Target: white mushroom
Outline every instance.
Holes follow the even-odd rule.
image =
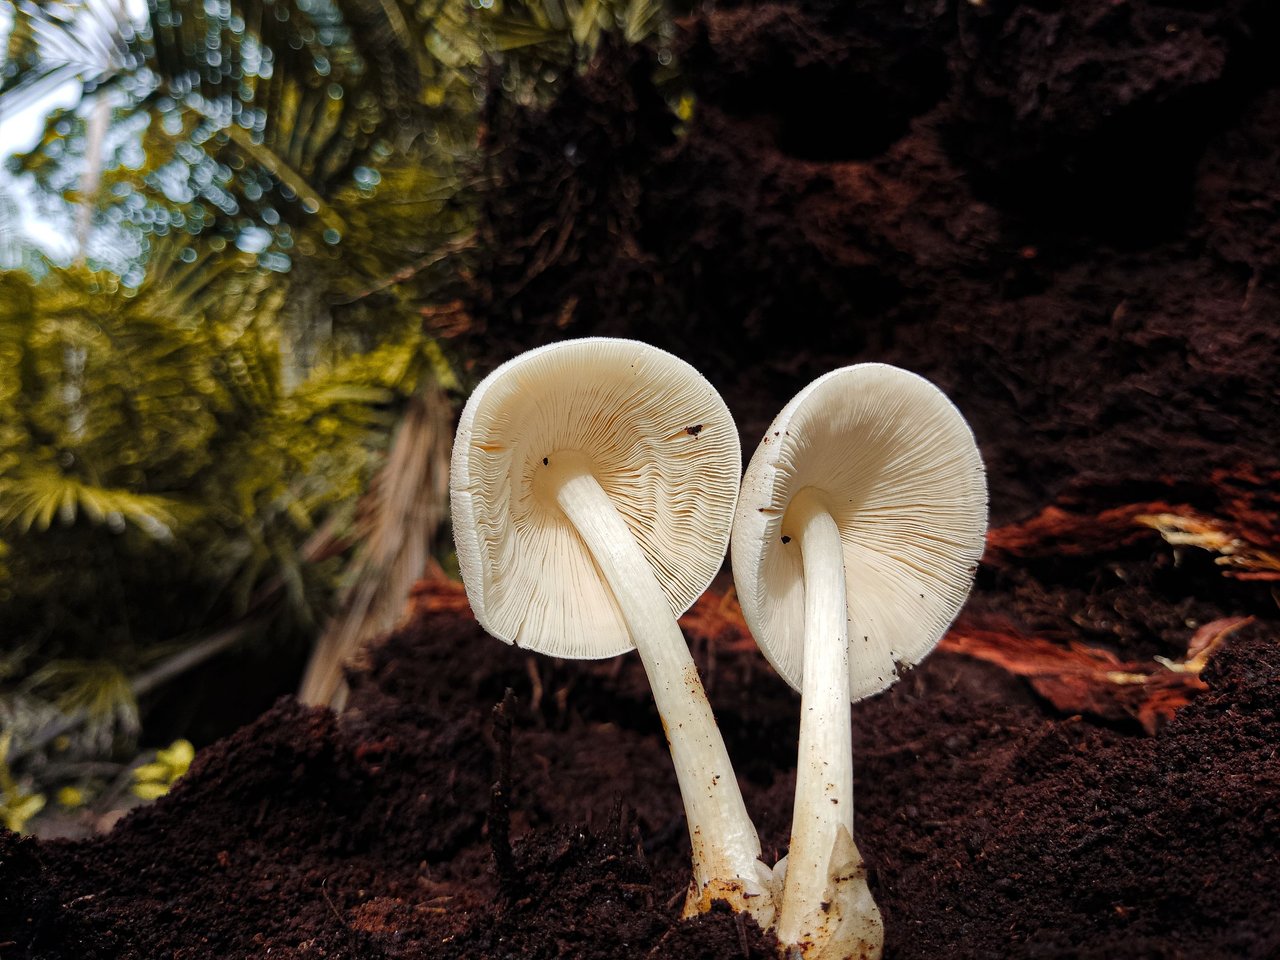
[[[570,658],[605,658],[638,648],[664,726],[685,805],[693,852],[693,879],[685,913],[708,908],[713,898],[724,899],[767,925],[772,919],[771,871],[761,862],[759,842],[677,618],[705,590],[723,563],[737,496],[741,456],[735,423],[715,389],[687,363],[655,347],[629,340],[590,338],[551,345],[520,355],[494,371],[475,389],[462,414],[452,457],[451,498],[456,548],[467,595],[480,625],[501,640],[549,655]]]
[[[806,387],[778,415],[752,459],[745,476],[732,538],[732,560],[737,590],[746,621],[769,661],[803,697],[790,853],[774,872],[783,877],[776,935],[810,960],[880,956],[884,928],[866,882],[866,871],[853,840],[853,783],[849,703],[883,690],[933,648],[965,602],[983,546],[987,516],[985,474],[973,435],[959,412],[936,387],[916,375],[884,364],[863,364],[834,371]]]

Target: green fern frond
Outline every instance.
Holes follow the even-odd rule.
[[[81,516],[95,524],[121,525],[126,522],[132,523],[148,536],[158,540],[172,540],[179,513],[191,512],[171,498],[119,489],[96,487],[52,469],[28,471],[0,480],[0,526],[11,526],[20,533],[48,530],[56,516],[63,525],[70,526]]]
[[[105,660],[52,660],[32,674],[23,685],[24,692],[55,703],[64,716],[84,715],[87,734],[101,746],[106,747],[118,736],[132,738],[140,729],[139,707],[128,678],[118,663]]]
[[[10,749],[14,736],[10,729],[0,733],[0,822],[6,829],[16,832],[23,832],[27,824],[45,805],[45,798],[42,794],[28,791],[19,783],[9,766]]]
[[[128,679],[118,664],[101,660],[54,660],[33,673],[24,684],[28,691],[54,699],[67,713],[84,708],[92,717],[105,717],[118,712],[121,704],[132,705],[132,697]]]

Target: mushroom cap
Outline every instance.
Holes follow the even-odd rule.
[[[805,387],[778,415],[746,469],[730,548],[735,582],[745,620],[769,662],[795,690],[801,687],[804,635],[804,588],[802,559],[794,512],[789,521],[788,508],[800,490],[816,497],[836,521],[842,542],[849,617],[850,698],[855,701],[883,690],[897,679],[899,668],[916,664],[933,649],[965,602],[983,549],[987,520],[987,492],[983,464],[972,433],[964,418],[939,389],[919,376],[886,364],[866,363],[835,370]]]
[[[573,463],[591,471],[635,537],[676,617],[688,609],[710,583],[724,562],[738,491],[742,458],[736,426],[718,391],[689,364],[653,346],[627,339],[585,338],[548,345],[517,356],[490,373],[473,392],[462,413],[452,454],[450,488],[455,544],[468,599],[481,626],[502,641],[564,658],[605,658],[635,647],[612,592],[584,543],[545,486],[546,463]]]

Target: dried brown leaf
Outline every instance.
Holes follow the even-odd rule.
[[[1005,567],[1012,560],[1036,556],[1084,556],[1105,553],[1150,535],[1134,526],[1135,516],[1157,512],[1168,512],[1179,509],[1163,502],[1124,505],[1096,514],[1070,511],[1059,506],[1049,506],[1028,520],[995,528],[988,532],[984,562]]]
[[[1170,544],[1176,547],[1190,546],[1218,554],[1215,563],[1232,569],[1224,570],[1224,575],[1240,580],[1280,581],[1280,555],[1248,541],[1226,521],[1185,510],[1181,512],[1165,512],[1139,515],[1133,518],[1136,523],[1155,529]]]
[[[1058,709],[1069,714],[1085,713],[1113,721],[1134,719],[1151,735],[1197,694],[1208,688],[1198,674],[1227,635],[1250,622],[1251,618],[1223,618],[1202,626],[1189,640],[1187,656],[1178,661],[1125,662],[1110,651],[1075,642],[1065,646],[1041,638],[1025,636],[1015,632],[957,626],[943,639],[940,649],[980,659],[1028,679],[1033,689]]]

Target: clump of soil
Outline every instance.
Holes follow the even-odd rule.
[[[1126,666],[1091,673],[1082,707],[1037,678],[942,649],[883,695],[854,707],[858,838],[887,927],[886,957],[1268,958],[1280,955],[1280,615],[1274,559],[1280,555],[1277,243],[1280,17],[1268,3],[833,2],[718,7],[683,24],[680,64],[697,104],[678,130],[643,54],[613,48],[548,110],[491,117],[497,185],[485,214],[485,247],[456,345],[480,374],[519,349],[566,336],[607,333],[640,337],[684,355],[712,378],[738,417],[748,451],[781,405],[814,375],[859,359],[898,363],[936,380],[971,420],[989,466],[995,532],[961,631],[981,631],[1008,664],[1056,649]],[[675,778],[638,662],[556,663],[502,645],[480,632],[455,589],[424,585],[412,621],[372,650],[342,718],[286,702],[205,751],[173,793],[96,840],[39,844],[0,834],[0,957],[771,957],[772,938],[728,912],[680,921],[689,850]],[[769,861],[786,852],[793,786],[798,699],[769,670],[720,594],[685,622]],[[1198,629],[1221,620],[1237,624],[1169,709],[1141,712],[1146,696],[1111,689],[1181,662]]]

